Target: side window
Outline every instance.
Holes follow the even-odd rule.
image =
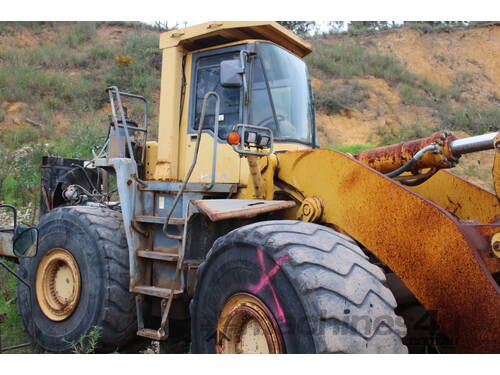
[[[214,91],[220,96],[219,123],[219,138],[226,138],[233,126],[241,121],[240,116],[240,104],[241,88],[223,88],[220,83],[220,63],[225,60],[235,59],[239,59],[239,53],[232,53],[223,55],[203,57],[198,59],[196,65],[196,87],[195,122],[192,128],[197,129],[199,124],[204,96],[208,91]],[[215,98],[211,96],[207,104],[203,128],[213,130],[214,125],[215,107]]]

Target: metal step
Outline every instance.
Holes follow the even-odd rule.
[[[166,217],[156,216],[143,215],[139,215],[134,217],[134,221],[146,223],[164,224]],[[185,221],[184,218],[170,218],[169,220],[169,224],[176,225],[184,225]]]
[[[145,337],[154,340],[162,340],[166,339],[167,336],[165,335],[161,335],[158,330],[151,329],[147,328],[145,328],[138,330],[137,333],[138,336]]]
[[[135,286],[132,290],[133,293],[135,293],[147,295],[160,298],[168,299],[172,290],[169,288],[163,288],[152,286]],[[176,294],[180,294],[184,291],[180,290],[174,290],[174,295]]]
[[[142,258],[157,260],[161,261],[172,262],[177,261],[179,257],[178,254],[167,253],[163,252],[144,250],[137,250],[137,255]]]

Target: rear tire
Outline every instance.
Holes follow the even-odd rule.
[[[270,313],[269,321],[276,321],[284,353],[405,353],[409,352],[400,339],[407,333],[403,319],[395,314],[396,302],[390,290],[384,285],[385,276],[382,270],[369,262],[368,258],[352,239],[320,225],[297,221],[268,221],[249,225],[235,230],[217,240],[199,269],[196,291],[191,304],[192,353],[213,353],[220,350],[222,342],[239,339],[218,332],[218,328],[228,309],[239,295],[252,295],[262,302]]]
[[[71,350],[71,343],[76,343],[81,337],[87,335],[95,326],[99,327],[100,339],[97,348],[104,351],[113,350],[124,345],[133,338],[136,330],[136,317],[134,297],[128,290],[129,282],[129,265],[128,250],[124,231],[121,213],[109,209],[78,206],[56,208],[42,217],[39,225],[40,237],[37,257],[20,259],[20,273],[31,285],[31,296],[33,303],[33,312],[29,311],[29,290],[22,284],[18,284],[17,291],[20,311],[24,327],[37,345],[48,352],[66,352]],[[54,249],[61,249],[70,254],[78,266],[80,283],[79,297],[76,306],[69,316],[57,321],[47,313],[47,307],[41,308],[40,290],[36,291],[37,272],[43,259],[48,259],[54,253]]]

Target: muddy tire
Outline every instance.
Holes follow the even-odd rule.
[[[19,283],[17,290],[20,312],[25,329],[41,349],[50,352],[66,352],[72,350],[70,343],[75,343],[95,327],[99,327],[100,337],[97,349],[101,351],[114,350],[130,341],[136,330],[136,317],[134,297],[128,290],[129,282],[129,262],[127,246],[121,213],[102,208],[78,207],[63,207],[55,209],[42,217],[39,226],[40,234],[38,254],[35,258],[20,259],[20,273],[31,286],[31,296],[33,303],[33,313],[30,309],[28,288]],[[65,297],[74,301],[70,311],[61,304],[61,310],[57,310],[60,296],[52,290],[68,280],[72,280],[72,287]],[[74,277],[71,272],[71,264],[76,264],[78,277]],[[49,280],[47,289],[40,289],[41,280]],[[57,259],[57,251],[64,255],[63,261]],[[78,280],[78,288],[73,285],[73,277]],[[64,259],[69,259],[70,266],[65,265]],[[71,291],[79,291],[74,299]],[[43,274],[43,267],[47,267],[46,275]],[[57,279],[53,274],[64,276]],[[55,258],[50,264],[51,257]]]
[[[205,261],[200,267],[195,295],[191,304],[191,350],[193,353],[221,352],[221,345],[231,347],[240,336],[228,337],[228,332],[217,332],[230,326],[221,324],[226,316],[236,315],[233,296],[249,296],[266,306],[259,310],[266,310],[272,313],[268,320],[277,325],[277,334],[280,336],[282,353],[408,353],[406,346],[401,342],[407,331],[403,319],[395,314],[396,301],[390,290],[385,285],[385,276],[380,268],[370,263],[368,258],[350,237],[345,236],[323,226],[299,221],[268,221],[244,226],[216,240]],[[241,322],[247,318],[230,321]],[[232,307],[235,313],[227,313]],[[241,304],[243,312],[246,301]],[[266,333],[266,339],[273,335]]]

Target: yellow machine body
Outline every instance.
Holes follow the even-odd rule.
[[[415,167],[440,169],[453,167],[457,162],[452,156],[448,143],[455,139],[451,134],[436,133],[429,138],[362,153],[355,157],[331,150],[317,149],[295,142],[275,143],[275,151],[286,151],[259,158],[263,194],[258,198],[249,172],[248,161],[233,150],[229,144],[219,143],[215,183],[238,183],[237,199],[273,199],[286,196],[297,204],[285,211],[285,218],[315,222],[331,227],[352,237],[396,274],[428,311],[437,311],[437,322],[462,352],[498,352],[500,348],[500,290],[494,276],[500,272],[500,258],[492,256],[491,245],[494,237],[500,230],[498,223],[500,208],[497,196],[442,169],[426,182],[416,187],[407,187],[383,174],[406,163],[421,147],[434,143],[442,145],[441,150],[425,156]],[[277,44],[302,58],[311,51],[310,45],[274,22],[213,22],[163,34],[160,43],[163,53],[162,85],[158,142],[148,142],[146,161],[146,180],[179,181],[184,178],[193,158],[195,142],[188,133],[191,74],[185,74],[185,88],[182,87],[182,67],[190,73],[193,53],[263,39]],[[209,182],[211,177],[213,136],[203,133],[200,144],[200,154],[190,182]],[[181,100],[182,91],[186,97]]]

